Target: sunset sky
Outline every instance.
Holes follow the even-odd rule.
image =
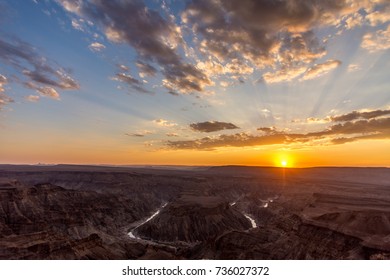
[[[390,166],[390,0],[330,0],[322,1],[286,0],[234,0],[164,1],[42,0],[0,1],[0,163],[29,163],[216,165],[230,164],[280,166],[283,160],[291,167],[324,166]]]

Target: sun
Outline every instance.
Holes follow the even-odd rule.
[[[283,153],[285,154],[276,154],[273,158],[274,165],[275,167],[290,168],[294,167],[295,163],[295,159],[292,154],[287,154]]]

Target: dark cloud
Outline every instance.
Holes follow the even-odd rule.
[[[224,130],[234,129],[238,129],[239,127],[231,123],[222,122],[216,121],[209,121],[205,122],[195,123],[190,124],[190,126],[193,130],[201,132],[212,132]]]
[[[360,140],[375,139],[390,139],[390,118],[377,119],[350,121],[340,124],[333,125],[324,130],[320,131],[303,134],[297,133],[277,132],[274,127],[268,128],[260,128],[260,130],[267,133],[264,135],[253,135],[246,133],[239,133],[231,135],[220,135],[216,137],[207,137],[195,140],[177,141],[167,141],[167,147],[174,149],[212,149],[229,146],[237,147],[282,144],[303,143],[310,145],[310,142],[317,140],[323,140],[329,144],[341,144]]]
[[[364,112],[354,111],[350,113],[342,115],[331,117],[331,120],[335,122],[354,121],[352,120],[363,119],[370,119],[382,116],[388,115],[390,114],[390,110],[375,110],[373,111],[368,111]]]
[[[10,65],[24,77],[28,79],[21,83],[33,85],[35,82],[41,86],[36,85],[28,87],[33,89],[50,88],[53,90],[59,89],[66,90],[72,90],[79,89],[79,84],[71,77],[67,71],[60,67],[54,67],[55,63],[40,55],[32,45],[14,38],[8,40],[4,37],[0,39],[0,60],[6,64]]]
[[[124,82],[125,83],[133,89],[138,92],[145,93],[152,93],[152,92],[144,88],[144,84],[140,81],[129,74],[125,73],[117,73],[112,79],[116,81]]]
[[[23,74],[28,77],[33,81],[41,84],[50,86],[65,90],[74,90],[79,88],[78,83],[65,73],[59,70],[52,72],[52,69],[48,68],[45,73],[44,69],[35,69],[34,71],[24,70]]]
[[[359,134],[377,134],[386,133],[390,131],[390,118],[383,118],[381,119],[360,120],[354,121],[348,121],[344,123],[340,124],[333,125],[327,128],[326,130],[322,131],[305,134],[298,137],[320,137],[332,135]]]
[[[390,110],[373,110],[369,111],[353,111],[349,113],[341,115],[333,116],[328,116],[324,118],[320,118],[310,117],[303,121],[301,120],[296,119],[291,121],[293,123],[305,123],[322,124],[332,122],[343,122],[359,120],[365,119],[367,120],[385,116],[390,114]]]
[[[180,30],[172,21],[161,16],[159,12],[147,8],[143,2],[138,0],[130,1],[109,1],[97,0],[93,1],[63,0],[57,0],[63,8],[72,13],[91,20],[98,24],[103,29],[106,36],[110,41],[117,43],[126,43],[133,47],[137,52],[142,61],[156,63],[160,66],[165,77],[163,84],[168,90],[177,92],[186,93],[194,91],[202,92],[204,87],[212,83],[205,74],[192,65],[184,62],[177,51],[178,47],[182,45],[183,41]]]
[[[168,147],[174,149],[197,149],[201,150],[208,149],[214,149],[220,147],[232,146],[234,147],[255,146],[262,145],[283,144],[286,140],[286,135],[277,135],[255,136],[245,133],[238,133],[231,135],[222,135],[215,137],[206,137],[199,139],[195,140],[175,141],[168,141],[167,144]]]

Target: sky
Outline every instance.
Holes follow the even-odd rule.
[[[133,1],[129,0],[40,0],[8,1],[0,0],[0,163],[25,164],[47,163],[142,165],[240,165],[281,166],[282,162],[289,167],[334,166],[390,166],[390,0],[327,0],[323,1],[285,0],[198,0],[190,1],[168,0]]]

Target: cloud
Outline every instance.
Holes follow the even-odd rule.
[[[59,94],[54,88],[50,87],[40,87],[42,88],[38,88],[37,91],[40,95],[54,99],[59,100],[60,98]]]
[[[390,110],[374,110],[372,111],[353,111],[350,113],[332,117],[331,118],[332,121],[337,122],[351,121],[359,119],[370,119],[388,115],[390,114]]]
[[[343,123],[333,124],[322,130],[308,133],[292,133],[278,130],[274,127],[262,127],[257,129],[264,133],[261,135],[255,135],[247,133],[238,133],[230,135],[220,135],[212,137],[206,137],[192,140],[170,141],[166,142],[167,147],[173,149],[193,149],[197,150],[212,149],[223,147],[239,147],[269,145],[282,144],[286,145],[293,144],[302,143],[309,146],[314,145],[315,141],[320,140],[329,145],[336,144],[341,144],[355,141],[373,139],[390,139],[390,117],[384,118],[382,116],[389,114],[389,110],[377,110],[369,112],[362,112],[357,115],[353,112],[340,116],[334,117],[335,121],[343,121]]]
[[[376,26],[390,21],[390,6],[388,2],[386,6],[380,10],[378,10],[368,14],[366,17],[367,20],[369,20],[370,24],[374,26]]]
[[[144,131],[140,131],[135,133],[127,133],[124,135],[135,137],[143,137],[147,135],[153,134],[153,132],[146,130],[142,130]]]
[[[352,72],[357,71],[361,69],[359,65],[357,64],[352,64],[348,65],[348,72]]]
[[[152,92],[144,88],[144,86],[143,82],[142,82],[137,79],[133,77],[129,74],[125,73],[117,73],[114,77],[110,78],[113,80],[125,83],[133,89],[138,92],[145,93],[152,93]]]
[[[7,38],[3,36],[0,40],[0,61],[13,67],[17,74],[21,76],[17,80],[26,85],[35,83],[40,84],[33,87],[27,87],[33,89],[49,87],[56,91],[56,89],[69,90],[75,90],[80,88],[78,82],[73,79],[67,71],[60,67],[53,67],[58,64],[51,61],[37,53],[36,48],[25,42],[18,39],[7,40]],[[48,89],[44,89],[43,92],[48,93]]]
[[[27,100],[31,102],[35,102],[39,101],[40,97],[41,96],[35,95],[30,95],[26,97],[26,101]]]
[[[127,67],[127,66],[122,64],[118,64],[117,67],[121,70],[125,72],[129,71],[129,67]]]
[[[90,50],[95,52],[99,52],[105,49],[106,47],[106,46],[98,42],[94,42],[90,44],[89,47]]]
[[[322,119],[318,118],[310,117],[306,119],[306,123],[313,124],[320,124],[329,123],[331,120],[331,118],[327,117]]]
[[[345,20],[345,24],[347,29],[352,29],[363,24],[363,16],[359,13],[357,12],[351,15]]]
[[[52,87],[48,86],[40,86],[35,83],[31,82],[28,82],[24,84],[25,87],[31,89],[35,89],[36,91],[40,96],[47,97],[57,100],[60,100],[60,96],[56,89]]]
[[[0,92],[0,109],[1,111],[2,107],[10,103],[13,103],[14,101],[14,100],[5,94]]]
[[[292,123],[296,123],[319,124],[323,124],[331,122],[342,122],[353,121],[361,119],[373,119],[378,117],[382,117],[390,114],[390,110],[363,110],[361,111],[353,111],[349,113],[340,115],[332,116],[327,116],[324,118],[320,118],[310,117],[303,120],[296,119],[291,121]]]
[[[338,19],[344,15],[357,11],[361,7],[353,7],[345,1],[330,0],[326,1],[306,1],[294,0],[284,1],[252,0],[234,1],[236,0],[214,1],[198,0],[200,1],[190,1],[182,15],[183,22],[192,27],[193,32],[199,37],[199,50],[215,65],[234,60],[237,65],[252,65],[259,69],[270,67],[276,70],[274,76],[270,71],[266,76],[269,82],[287,81],[296,77],[313,62],[326,54],[326,50],[312,31],[315,27],[330,26],[335,26],[339,23]],[[278,74],[283,74],[284,78],[277,79]]]
[[[125,43],[133,47],[142,61],[156,63],[161,67],[162,73],[165,77],[163,85],[169,90],[182,93],[199,92],[203,92],[205,87],[212,84],[208,77],[193,65],[184,62],[178,52],[178,47],[184,44],[182,37],[180,28],[169,18],[167,19],[161,16],[160,13],[145,6],[142,1],[104,1],[100,0],[92,1],[82,1],[58,0],[57,2],[67,11],[80,17],[94,21],[102,29],[108,40],[115,43]]]
[[[177,124],[173,122],[167,121],[169,120],[161,119],[160,119],[153,120],[154,123],[160,126],[167,127],[172,127],[177,126]]]
[[[259,127],[261,128],[257,128],[257,130],[265,133],[266,134],[272,134],[279,133],[276,129],[275,127]]]
[[[297,79],[303,75],[303,80],[319,77],[338,66],[335,59],[321,64],[315,63],[327,54],[326,46],[328,38],[326,32],[314,32],[320,30],[334,30],[351,29],[361,25],[376,25],[388,23],[388,1],[380,0],[333,0],[319,1],[285,0],[274,1],[266,0],[206,0],[188,1],[180,15],[181,21],[164,5],[160,11],[145,5],[142,0],[126,1],[81,0],[56,0],[64,9],[75,17],[74,21],[81,27],[85,22],[92,21],[105,35],[108,40],[117,44],[126,44],[132,47],[137,54],[136,63],[141,78],[155,77],[158,73],[162,73],[161,85],[174,95],[193,93],[206,93],[218,78],[223,78],[220,83],[223,88],[246,80],[247,76],[252,75],[258,70],[264,71],[262,80],[268,83],[288,82]],[[365,37],[364,47],[372,49],[374,42],[383,49],[389,44],[383,44],[385,33],[369,34]]]
[[[255,146],[262,145],[283,144],[286,140],[286,136],[277,134],[273,135],[260,136],[256,136],[245,133],[239,133],[231,135],[221,135],[214,137],[205,137],[200,139],[192,140],[170,141],[166,143],[167,147],[173,149],[194,149],[199,150],[210,149],[214,149],[220,147],[225,147],[230,146],[234,147]]]
[[[139,61],[138,62],[137,60],[136,65],[139,69],[139,76],[142,78],[150,76],[155,76],[157,72],[157,70],[152,66],[150,64]]]
[[[176,133],[166,133],[166,136],[171,137],[177,137],[180,136]]]
[[[193,130],[201,132],[212,132],[224,130],[236,129],[240,128],[235,125],[231,123],[222,122],[216,121],[205,121],[207,122],[194,123],[190,124],[190,126]]]
[[[363,36],[363,40],[361,46],[362,48],[366,49],[370,52],[374,52],[379,51],[386,50],[390,48],[390,23],[385,30],[379,30],[375,32],[371,33],[367,33],[367,34]]]
[[[77,30],[84,32],[84,28],[82,26],[82,22],[81,22],[76,19],[72,19],[71,22],[72,27]]]
[[[269,84],[283,82],[288,82],[298,77],[304,73],[307,69],[304,65],[303,67],[289,68],[287,67],[275,72],[268,72],[263,75],[263,78],[265,82]]]
[[[0,93],[5,91],[4,89],[4,85],[6,85],[8,83],[8,79],[4,76],[0,74]]]
[[[341,65],[341,61],[337,60],[329,60],[324,63],[318,64],[317,64],[307,70],[302,78],[304,80],[308,80],[312,79],[317,78],[326,74],[330,71],[336,68],[340,65]]]

